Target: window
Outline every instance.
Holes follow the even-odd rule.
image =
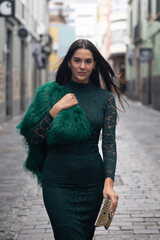
[[[140,25],[141,19],[141,0],[139,0],[138,3],[138,25]]]
[[[124,10],[122,9],[126,10],[128,6],[127,1],[125,0],[112,0],[111,3],[111,8],[112,12],[115,11]]]
[[[33,21],[34,27],[34,32],[37,32],[37,24],[36,20]]]
[[[138,16],[137,15],[138,19],[136,26],[135,24],[134,31],[134,42],[136,43],[140,41],[141,41],[141,0],[139,0],[138,3],[138,8],[137,12]]]
[[[78,17],[93,17],[93,15],[89,14],[82,14],[80,15],[79,13]]]
[[[130,18],[130,26],[129,24],[130,28],[129,32],[130,30],[130,37],[132,37],[132,33],[133,21],[133,11],[132,7],[133,9],[132,2],[130,2],[130,16],[129,14]]]
[[[55,2],[55,5],[60,6],[64,5],[63,4],[63,2]]]
[[[160,1],[158,0],[157,1],[157,14],[160,14]]]
[[[25,6],[23,2],[22,5],[22,18],[25,19]]]
[[[150,19],[152,15],[151,1],[152,0],[148,0],[148,19]]]
[[[113,31],[111,33],[111,42],[112,44],[117,43],[124,43],[124,37],[126,34],[126,30],[125,30],[121,29],[123,30],[119,30]]]
[[[157,0],[156,9],[156,20],[159,21],[160,21],[160,1],[158,0]]]

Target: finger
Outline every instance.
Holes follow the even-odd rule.
[[[77,99],[72,99],[72,104],[76,104],[74,105],[78,104],[78,103]]]
[[[103,193],[103,198],[107,198],[108,196],[104,190]]]
[[[71,105],[74,106],[78,104],[78,102],[77,104],[76,102]]]
[[[118,203],[118,201],[114,202],[115,203],[112,202],[111,208],[111,212],[112,216],[114,216]]]
[[[76,99],[76,96],[73,94],[69,94],[71,98],[72,99]]]
[[[70,93],[71,98],[72,97],[74,97],[76,96],[72,93]]]
[[[111,196],[111,200],[113,204],[117,204],[118,202],[119,197],[117,196],[119,195],[115,194]]]
[[[72,97],[71,98],[75,95],[71,93],[69,93],[64,96]]]
[[[111,208],[111,216],[113,217],[115,213],[116,209],[117,208]]]

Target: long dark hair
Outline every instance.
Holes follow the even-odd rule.
[[[90,50],[92,52],[94,60],[96,63],[95,68],[92,72],[90,76],[90,81],[95,85],[99,87],[102,87],[106,89],[111,92],[115,92],[124,110],[123,102],[122,104],[121,97],[121,91],[119,87],[116,84],[114,80],[116,78],[113,70],[110,65],[104,58],[98,50],[94,45],[93,43],[88,40],[84,39],[79,39],[72,43],[72,44],[68,50],[68,51],[60,65],[57,72],[56,78],[56,82],[60,85],[62,85],[70,81],[71,79],[72,74],[71,70],[68,66],[68,61],[70,61],[72,57],[72,56],[76,50],[81,48]]]

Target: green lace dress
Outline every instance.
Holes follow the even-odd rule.
[[[86,84],[84,83],[77,83],[72,80],[64,86],[71,90],[75,95],[78,100],[79,106],[85,111],[86,117],[94,129],[93,133],[88,141],[72,144],[56,144],[48,146],[48,151],[43,170],[42,185],[44,203],[51,223],[55,239],[58,240],[92,240],[95,229],[94,225],[103,197],[103,189],[104,179],[107,177],[114,178],[116,163],[116,146],[115,137],[116,111],[115,100],[112,94],[108,91],[98,88],[90,82]],[[46,132],[49,128],[52,121],[54,125],[54,120],[49,111],[38,124],[31,129],[30,134],[31,142],[36,145],[41,144],[46,138],[47,134]],[[99,136],[102,128],[102,139],[103,161],[99,153],[98,146]]]

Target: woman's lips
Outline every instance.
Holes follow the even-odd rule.
[[[79,75],[83,76],[87,73],[84,72],[78,72]]]

